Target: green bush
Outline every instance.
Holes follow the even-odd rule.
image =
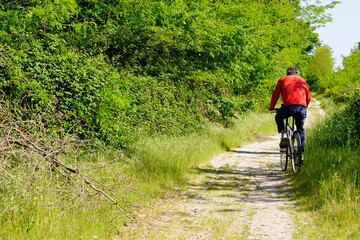
[[[360,144],[359,131],[360,97],[358,92],[349,98],[348,106],[344,109],[327,118],[312,128],[307,135],[306,150],[304,154],[305,162],[301,174],[295,177],[295,190],[296,198],[302,201],[304,208],[313,210],[319,217],[315,218],[316,227],[309,230],[308,228],[304,229],[302,238],[306,238],[317,233],[320,239],[329,239],[335,238],[342,239],[353,238],[359,231],[359,214],[358,210],[359,206],[358,196],[360,191],[360,173],[359,148]]]
[[[248,109],[261,108],[266,101],[265,96],[270,95],[277,79],[285,73],[285,68],[291,63],[303,68],[318,40],[310,25],[328,21],[323,13],[327,9],[334,7],[335,3],[324,6],[312,5],[304,8],[297,2],[261,1],[245,2],[215,2],[204,0],[197,4],[182,1],[128,0],[113,1],[35,0],[27,2],[17,0],[9,2],[2,2],[0,6],[0,46],[0,88],[6,101],[17,104],[23,118],[32,119],[35,115],[56,116],[57,121],[51,126],[78,133],[82,138],[97,137],[115,146],[126,147],[143,135],[174,134],[186,134],[199,128],[205,122],[217,122],[229,127],[234,117]],[[306,17],[298,19],[299,14]]]
[[[108,66],[101,56],[91,57],[86,54],[81,54],[67,49],[59,42],[34,40],[21,52],[15,52],[14,49],[5,48],[7,55],[2,73],[0,77],[0,87],[3,92],[3,101],[10,100],[22,106],[28,118],[35,115],[57,115],[58,121],[54,125],[79,134],[83,136],[90,133],[100,134],[106,130],[111,115],[115,115],[126,105],[126,80]]]

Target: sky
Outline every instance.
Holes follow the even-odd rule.
[[[333,56],[335,59],[335,67],[342,66],[342,56],[349,56],[352,50],[360,41],[360,32],[359,28],[360,24],[360,0],[342,0],[335,8],[328,11],[331,13],[333,20],[331,23],[327,23],[325,27],[320,28],[315,31],[319,34],[319,38],[322,43],[330,46],[333,51]],[[321,4],[327,4],[331,2],[330,0],[323,0]]]

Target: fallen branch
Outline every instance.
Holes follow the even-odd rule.
[[[65,156],[70,153],[73,154],[83,147],[90,146],[91,142],[78,139],[76,136],[64,131],[60,128],[55,131],[53,122],[61,123],[61,116],[40,116],[31,120],[23,120],[24,118],[20,113],[24,111],[16,111],[16,105],[2,100],[0,96],[0,159],[4,160],[0,162],[0,172],[4,172],[3,176],[13,180],[17,180],[17,176],[10,173],[4,168],[5,164],[15,163],[19,160],[24,161],[37,161],[33,164],[47,164],[51,172],[56,171],[69,181],[73,185],[79,185],[79,189],[90,197],[99,194],[103,196],[117,207],[129,219],[134,220],[129,213],[124,210],[123,205],[130,206],[130,204],[120,199],[111,188],[100,182],[95,180],[88,176],[85,176],[79,168],[81,164],[66,165],[60,160],[60,156]],[[117,157],[106,163],[83,164],[87,166],[91,165],[97,168],[103,168],[110,165],[121,157]],[[83,183],[91,188],[97,194],[92,194],[92,192],[85,188]],[[52,130],[47,125],[52,125]],[[11,113],[7,109],[12,109]]]

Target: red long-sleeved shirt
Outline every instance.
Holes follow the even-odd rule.
[[[282,99],[285,106],[294,105],[302,105],[308,107],[309,103],[311,99],[309,88],[307,84],[304,79],[296,75],[289,75],[280,79],[279,79],[274,91],[272,95],[270,106],[270,110],[274,109],[278,99],[281,93]]]

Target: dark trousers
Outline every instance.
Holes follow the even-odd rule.
[[[307,110],[305,106],[299,105],[294,105],[286,106],[282,105],[282,106],[277,112],[275,119],[278,129],[279,134],[282,130],[286,129],[285,128],[284,123],[284,119],[288,118],[292,116],[295,120],[295,122],[296,128],[300,135],[301,139],[302,147],[302,151],[304,151],[305,145],[305,137],[304,124],[307,112]]]

